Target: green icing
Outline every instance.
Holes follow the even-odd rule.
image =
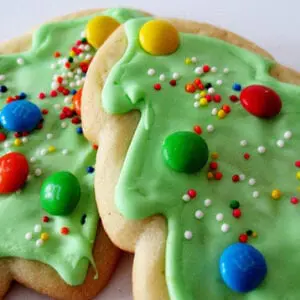
[[[166,276],[169,293],[172,300],[205,299],[246,299],[251,300],[298,299],[300,292],[298,272],[300,240],[298,231],[300,212],[298,207],[290,203],[290,196],[298,196],[295,161],[299,159],[300,139],[299,122],[300,104],[300,87],[279,82],[267,74],[274,63],[256,54],[214,38],[180,33],[180,48],[170,56],[150,56],[139,47],[138,32],[145,19],[126,22],[128,47],[122,59],[115,65],[108,78],[103,91],[103,106],[108,113],[115,114],[125,113],[136,109],[141,111],[141,118],[125,160],[116,190],[116,204],[121,213],[129,219],[140,219],[156,214],[165,215],[168,225],[168,233],[166,255]],[[223,282],[219,273],[219,258],[224,249],[238,240],[239,235],[250,229],[259,233],[257,238],[249,238],[249,242],[265,256],[268,267],[267,278],[259,288],[247,294],[238,294],[230,290]],[[173,171],[165,165],[161,152],[163,142],[167,136],[178,131],[192,131],[195,124],[202,126],[203,132],[202,136],[206,141],[210,152],[219,152],[219,169],[224,175],[221,181],[207,179],[208,165],[197,174],[189,175]],[[276,90],[284,103],[280,116],[269,120],[257,118],[251,115],[238,104],[231,103],[227,96],[238,93],[231,89],[234,81],[246,86],[253,84],[263,84]],[[210,72],[199,77],[205,82],[211,82],[223,99],[220,105],[213,102],[206,107],[194,108],[194,94],[185,92],[185,84],[192,82],[198,76],[194,72],[194,67],[205,64],[218,67],[217,73]],[[210,114],[212,109],[228,103],[233,111],[224,119],[220,120]],[[234,218],[230,206],[232,200],[238,200],[243,214],[239,219]],[[293,132],[292,139],[286,140],[284,148],[276,147],[276,141],[282,138],[287,129]],[[187,203],[181,197],[191,188],[197,190],[198,196]],[[168,84],[173,72],[179,72],[181,76],[175,88]],[[166,81],[161,82],[162,88],[157,92],[153,87],[161,73],[166,75]],[[284,194],[279,201],[272,200],[270,194],[277,187]],[[231,182],[233,174],[246,174],[246,180],[236,183]],[[198,58],[199,64],[184,64],[185,58],[194,56]],[[223,223],[230,224],[230,230],[225,233],[220,230]],[[266,153],[260,155],[256,149],[261,145],[266,147]],[[193,237],[189,240],[184,238],[185,231],[192,231]],[[197,209],[205,213],[202,219],[195,218]],[[205,128],[211,123],[216,130],[209,133]],[[149,68],[157,70],[154,76],[146,75]],[[212,199],[212,204],[208,208],[204,204],[204,199]],[[216,220],[218,212],[225,216],[221,223]],[[244,148],[240,146],[240,140],[248,140],[248,145]],[[256,178],[255,186],[247,184],[250,178]],[[245,151],[252,155],[248,161],[243,158]],[[142,99],[132,99],[130,95],[143,95]],[[253,191],[259,191],[260,197],[253,198]],[[224,80],[221,86],[215,85],[218,79]],[[225,66],[231,71],[227,74],[222,73]]]
[[[76,128],[69,119],[62,121],[58,120],[60,111],[54,108],[55,103],[64,106],[64,95],[54,98],[48,97],[43,100],[36,99],[40,92],[50,93],[52,77],[57,71],[50,69],[50,64],[54,62],[52,55],[56,50],[67,56],[71,47],[80,37],[80,33],[84,30],[87,22],[92,16],[79,19],[45,25],[34,34],[32,49],[24,53],[0,56],[0,74],[5,74],[6,79],[3,83],[10,89],[2,98],[9,95],[17,95],[22,91],[27,93],[29,99],[43,109],[48,109],[49,113],[45,116],[44,129],[35,131],[29,135],[27,143],[17,147],[12,144],[10,147],[5,147],[3,142],[0,149],[2,155],[9,151],[17,151],[25,154],[30,164],[31,179],[26,185],[20,194],[0,195],[0,210],[1,214],[0,223],[1,232],[0,239],[0,257],[20,257],[45,263],[53,267],[66,282],[71,285],[78,285],[83,283],[87,272],[89,261],[93,263],[92,250],[98,222],[98,216],[93,189],[93,174],[87,174],[86,167],[94,165],[95,159],[95,152],[82,135],[76,134]],[[48,216],[52,219],[47,223],[41,223],[41,217],[48,214],[41,209],[40,198],[40,189],[45,178],[58,171],[69,171],[77,177],[80,183],[81,197],[76,209],[68,216]],[[123,22],[130,18],[142,16],[138,11],[124,9],[109,9],[102,13],[116,18],[119,22]],[[35,243],[41,233],[34,233],[34,224],[42,224],[42,232],[47,232],[51,238],[38,248]],[[44,156],[40,155],[40,149],[46,149],[51,145],[55,146],[57,150]],[[59,230],[63,227],[69,227],[70,231],[69,235],[61,235]],[[37,178],[34,174],[36,168],[42,169],[43,174]],[[28,232],[33,232],[32,240],[26,240],[24,235]],[[23,58],[25,64],[20,67],[16,62],[17,58]],[[8,133],[7,141],[14,142],[13,133]],[[80,221],[84,214],[86,214],[86,221],[83,226]],[[50,141],[45,136],[49,133],[53,133],[53,137]],[[67,156],[62,154],[63,149],[69,149]],[[66,122],[67,127],[62,130],[61,123]],[[36,162],[30,162],[30,157],[36,157]],[[6,104],[3,98],[1,108]],[[91,50],[87,53],[93,54],[95,50]]]

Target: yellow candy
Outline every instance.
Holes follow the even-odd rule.
[[[299,181],[300,180],[300,171],[296,173],[296,177]]]
[[[49,146],[48,148],[48,152],[53,152],[57,149],[53,146]]]
[[[172,53],[176,51],[179,45],[179,35],[177,29],[170,23],[166,21],[162,20],[151,20],[143,25],[139,33],[139,39],[141,47],[147,52],[153,55],[167,55]]]
[[[185,60],[185,64],[191,64],[192,62],[190,58],[186,58]]]
[[[274,189],[271,194],[272,198],[275,200],[279,200],[281,196],[281,194],[280,190],[276,189]]]
[[[213,159],[218,159],[219,158],[219,154],[216,152],[212,152],[211,157]]]
[[[200,106],[207,106],[208,103],[206,98],[202,98],[199,100]]]
[[[226,116],[226,112],[225,111],[221,109],[221,110],[218,111],[217,116],[221,119],[225,118]]]
[[[207,175],[208,180],[209,179],[213,179],[214,177],[213,173],[212,172],[208,172]]]
[[[107,16],[98,16],[93,18],[88,22],[88,23],[86,27],[86,33],[87,41],[95,48],[99,48],[109,36],[120,24],[116,20],[111,17]]]
[[[70,51],[69,56],[74,57],[76,55],[74,51]]]
[[[41,234],[40,238],[44,241],[48,240],[49,238],[49,234],[44,232],[44,233]]]
[[[14,145],[16,146],[20,146],[22,143],[21,139],[17,138],[14,140]]]
[[[253,238],[256,238],[257,237],[257,233],[255,232],[253,232],[252,235]]]
[[[207,95],[206,91],[201,91],[200,94],[201,97],[205,97]]]

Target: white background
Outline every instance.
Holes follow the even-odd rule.
[[[300,71],[300,38],[300,0],[287,0],[283,1],[273,0],[172,0],[101,0],[0,0],[0,41],[4,41],[22,34],[39,24],[54,17],[84,9],[91,8],[128,7],[139,8],[154,14],[166,17],[175,17],[184,18],[206,22],[226,28],[251,40],[269,52],[281,63]],[[110,284],[98,298],[102,300],[130,300],[131,264],[131,257],[127,254],[122,260],[120,265]],[[26,289],[16,285],[9,294],[7,299],[30,299],[35,300],[48,298],[36,294]]]

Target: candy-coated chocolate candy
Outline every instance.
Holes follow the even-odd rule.
[[[82,88],[77,91],[77,92],[73,97],[73,101],[74,109],[77,115],[81,116],[81,102],[82,92]]]
[[[190,173],[194,173],[200,171],[204,166],[207,162],[208,158],[208,147],[204,139],[200,136],[193,132],[175,132],[167,137],[164,142],[162,147],[162,151],[163,157],[167,165],[174,170],[180,172]]]
[[[273,90],[268,87],[261,85],[250,85],[242,90],[240,95],[240,99],[241,103],[246,110],[250,113],[257,117],[264,118],[270,118],[274,117],[280,113],[282,107],[282,103],[280,98],[278,94]]]
[[[52,215],[67,215],[71,214],[76,207],[80,199],[81,190],[80,185],[78,180],[72,173],[64,171],[60,171],[53,174],[44,180],[41,188],[40,195],[41,205],[43,209]]]
[[[108,16],[96,16],[89,21],[86,27],[86,34],[88,43],[92,45],[95,48],[99,48],[109,36],[120,24],[120,23],[113,18]]]
[[[0,194],[5,194],[14,192],[18,190],[25,184],[29,171],[29,166],[26,158],[23,154],[16,152],[11,152],[0,157]]]
[[[26,100],[17,100],[19,101],[14,101],[7,104],[2,110],[0,114],[0,120],[2,125],[6,130],[11,131],[19,132],[30,131],[34,129],[42,119],[42,114],[38,106],[31,102]]]
[[[244,293],[251,291],[255,289],[261,284],[265,277],[267,273],[267,267],[265,259],[261,252],[252,246],[248,244],[242,243],[235,243],[226,248],[223,252],[220,259],[219,266],[220,272],[223,279],[226,285],[231,289],[237,292]]]
[[[179,35],[177,29],[170,23],[166,21],[162,20],[151,20],[143,25],[139,33],[139,39],[141,47],[147,52],[153,55],[167,55],[172,53],[176,51],[179,45]]]

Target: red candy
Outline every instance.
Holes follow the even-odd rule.
[[[169,84],[172,86],[176,86],[177,83],[176,80],[172,79],[173,80],[170,80]]]
[[[274,117],[280,113],[282,107],[282,103],[280,98],[278,94],[273,90],[265,86],[259,85],[251,85],[242,90],[240,96],[240,100],[243,107],[251,114],[257,117],[262,118],[269,118]]]
[[[203,72],[206,73],[210,71],[210,67],[208,65],[204,65],[203,68]]]
[[[197,192],[193,189],[189,189],[191,190],[188,190],[188,194],[190,197],[191,198],[195,198],[197,196]]]
[[[67,227],[62,227],[61,230],[61,234],[65,235],[69,234],[69,228]]]
[[[297,204],[299,203],[299,199],[296,197],[291,197],[290,201],[291,203],[296,205]]]
[[[40,98],[38,99],[42,99],[41,100],[45,98],[46,96],[46,94],[42,92],[41,92],[38,97]]]
[[[209,166],[211,168],[209,169],[216,170],[218,167],[218,163],[216,162],[211,162]]]
[[[218,94],[217,94],[213,96],[213,101],[217,103],[221,102],[222,99],[220,95]]]
[[[25,184],[27,177],[29,173],[29,166],[26,158],[23,154],[15,152],[11,152],[2,156],[0,159],[0,194],[5,194],[15,192],[21,188]]]
[[[161,85],[159,83],[155,83],[157,84],[154,84],[154,89],[157,90],[161,90]]]
[[[2,142],[6,140],[6,134],[1,132],[0,133],[0,142]]]
[[[249,153],[245,153],[244,156],[244,157],[247,161],[250,157],[250,154]]]
[[[223,176],[224,175],[220,172],[216,172],[214,175],[214,178],[217,180],[221,180]]]
[[[242,243],[247,243],[248,239],[248,238],[247,234],[241,234],[239,237],[239,241]]]
[[[235,182],[239,182],[240,178],[239,179],[239,175],[236,175],[236,174],[232,176],[232,181]]]
[[[42,221],[45,223],[49,222],[49,220],[50,220],[48,216],[43,216]]]
[[[242,214],[240,209],[233,209],[232,213],[233,217],[238,218],[240,218]]]
[[[300,160],[295,162],[295,166],[298,168],[300,168]]]
[[[202,130],[200,126],[199,125],[195,125],[193,128],[195,133],[199,135],[202,133]]]
[[[237,96],[236,95],[232,95],[229,97],[232,102],[238,102],[239,100]]]

